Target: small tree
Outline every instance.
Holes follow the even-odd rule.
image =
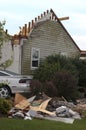
[[[4,41],[5,41],[9,40],[10,36],[6,34],[5,30],[4,32],[4,27],[6,23],[5,19],[4,21],[0,22],[0,49],[2,46]]]
[[[1,50],[4,42],[8,41],[10,38],[11,37],[7,34],[6,33],[4,30],[4,28],[6,21],[2,21],[1,23],[0,21],[0,60],[2,58],[2,54]],[[13,61],[13,56],[10,57],[12,58],[5,61],[2,63],[0,63],[0,67],[4,68],[4,69],[11,65]]]

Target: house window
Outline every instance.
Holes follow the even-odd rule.
[[[33,69],[38,68],[39,65],[40,53],[39,49],[35,48],[32,48],[31,59],[31,68]]]

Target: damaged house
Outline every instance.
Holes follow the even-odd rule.
[[[34,19],[36,20],[33,20],[27,24],[25,24],[23,28],[21,27],[20,26],[20,31],[18,35],[14,35],[12,38],[11,43],[12,41],[13,57],[13,62],[10,67],[7,68],[7,69],[18,73],[28,75],[26,74],[31,74],[31,71],[37,68],[38,68],[40,61],[50,55],[59,54],[69,57],[73,57],[80,56],[81,51],[63,25],[61,21],[62,20],[64,20],[64,18],[58,18],[52,9],[49,12],[48,10],[39,16]]]

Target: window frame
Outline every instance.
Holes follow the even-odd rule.
[[[39,67],[40,57],[40,50],[41,49],[37,48],[32,47],[31,52],[31,69],[33,70]],[[34,61],[38,61],[38,66],[33,66],[33,62],[36,62]],[[34,57],[32,56],[36,56],[32,54],[36,52],[35,51],[38,53],[36,55],[38,56]],[[36,59],[36,57],[37,57],[37,58]]]

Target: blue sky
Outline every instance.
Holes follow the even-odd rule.
[[[52,8],[55,13],[58,17],[62,17],[69,16],[69,20],[66,20],[62,22],[65,27],[74,40],[81,50],[86,50],[86,0],[42,0],[44,1],[40,0],[0,0],[0,21],[6,20],[5,30],[6,29],[8,29],[8,33],[11,34],[15,34],[19,32],[19,26],[21,26],[21,27],[25,24],[29,22],[36,17],[42,13],[47,10],[50,10]]]

